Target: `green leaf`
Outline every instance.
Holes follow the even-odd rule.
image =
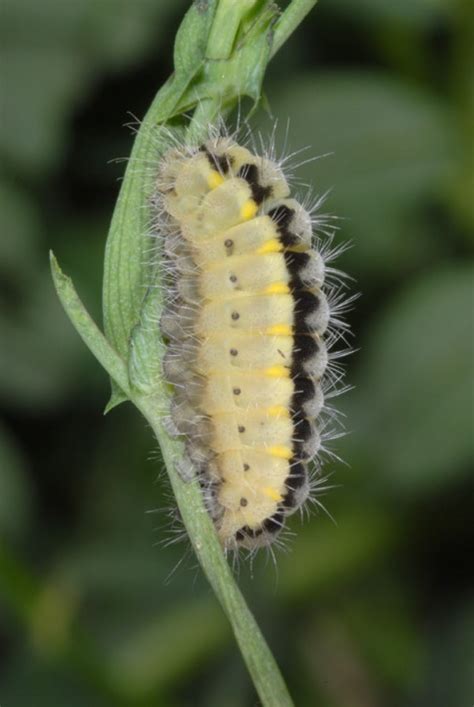
[[[184,75],[189,80],[199,69],[201,64],[204,59],[209,35],[215,15],[218,4],[217,0],[195,0],[186,14],[180,26],[176,35],[174,50],[174,64],[176,75]]]
[[[127,395],[118,387],[115,381],[111,380],[111,395],[104,408],[104,415],[106,415],[110,412],[116,407],[129,399]]]
[[[152,176],[149,171],[143,167],[151,159],[158,160],[160,151],[154,131],[155,122],[154,117],[158,101],[155,101],[143,122],[135,141],[132,153],[114,213],[107,241],[104,266],[103,305],[105,332],[108,339],[125,361],[128,356],[129,337],[132,329],[138,322],[146,286],[152,283],[151,264],[144,262],[145,253],[149,251],[149,232],[150,216],[147,202],[150,197],[152,188]]]
[[[215,22],[209,37],[209,41],[206,53],[207,58],[213,60],[226,60],[230,58],[237,35],[247,14],[251,11],[260,0],[221,0],[218,4]]]
[[[243,38],[229,59],[224,63],[219,60],[206,62],[203,82],[193,95],[194,99],[198,101],[216,96],[216,88],[224,105],[228,102],[235,103],[237,97],[248,96],[255,102],[259,100],[263,78],[270,57],[271,47],[271,27],[276,17],[275,11],[271,9],[262,13]]]
[[[153,270],[145,255],[149,252],[149,237],[150,217],[149,202],[153,187],[153,169],[149,166],[157,163],[167,144],[165,139],[157,132],[157,126],[168,121],[176,113],[176,106],[187,86],[200,67],[216,2],[195,2],[186,15],[177,36],[175,51],[176,73],[158,93],[142,123],[137,135],[115,209],[107,241],[104,269],[103,304],[104,323],[106,336],[125,361],[128,357],[129,340],[133,328],[139,323],[144,294],[147,288],[153,284]],[[114,386],[112,397],[107,410],[119,403],[123,398]]]
[[[148,289],[140,315],[140,322],[133,328],[130,344],[129,359],[128,363],[130,384],[141,393],[147,395],[154,393],[162,386],[161,379],[163,378],[161,364],[165,349],[159,328],[159,320],[163,305],[163,296],[160,286]]]
[[[72,324],[92,353],[125,394],[129,394],[129,384],[127,370],[124,362],[112,347],[93,321],[79,298],[70,279],[61,270],[53,253],[50,254],[51,271],[57,294]]]

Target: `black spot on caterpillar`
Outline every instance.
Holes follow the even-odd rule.
[[[238,175],[246,180],[250,186],[253,200],[259,205],[266,199],[270,198],[272,194],[272,186],[262,186],[259,181],[259,173],[257,165],[253,164],[245,164],[240,169]]]
[[[293,246],[298,243],[298,237],[290,231],[290,224],[295,213],[294,210],[284,205],[281,205],[270,210],[268,214],[276,224],[277,229],[281,243],[286,247]]]
[[[218,170],[220,173],[224,174],[228,173],[232,163],[231,161],[232,159],[230,156],[224,155],[219,156],[209,151],[207,147],[204,145],[200,147],[201,151],[205,153],[212,167]]]

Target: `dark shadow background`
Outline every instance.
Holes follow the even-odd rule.
[[[348,380],[356,388],[340,401],[351,434],[334,446],[350,467],[330,461],[326,468],[338,486],[324,500],[337,525],[322,513],[291,524],[297,535],[275,567],[263,559],[256,564],[253,580],[244,564],[238,579],[279,661],[298,707],[465,707],[473,701],[474,597],[468,550],[472,545],[472,365],[473,115],[469,94],[471,49],[470,2],[409,0],[322,0],[269,68],[265,90],[282,134],[290,118],[290,148],[311,145],[308,155],[333,154],[302,167],[298,175],[319,193],[331,189],[325,208],[341,217],[338,239],[354,244],[339,264],[354,276],[362,296],[350,318],[358,351],[349,361]],[[189,553],[169,581],[167,577],[185,552],[184,546],[163,547],[169,533],[165,510],[172,504],[151,433],[129,404],[102,417],[109,391],[107,378],[77,337],[55,299],[46,255],[52,247],[98,322],[104,242],[124,166],[112,160],[129,155],[133,137],[123,124],[144,113],[157,89],[170,73],[173,37],[187,4],[186,0],[84,0],[80,2],[5,0],[2,9],[2,71],[0,291],[0,606],[0,699],[3,707],[159,707],[249,707],[258,703],[222,612]]]

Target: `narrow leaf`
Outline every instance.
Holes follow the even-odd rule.
[[[71,322],[89,349],[126,395],[129,388],[127,370],[124,361],[112,347],[89,315],[78,295],[70,278],[62,272],[54,255],[50,251],[50,262],[52,275],[56,291],[63,307]]]

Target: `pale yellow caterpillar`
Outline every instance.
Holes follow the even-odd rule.
[[[324,404],[323,378],[328,362],[328,330],[340,323],[331,308],[325,288],[328,268],[322,255],[314,246],[312,214],[291,196],[281,165],[271,159],[254,153],[230,137],[217,136],[194,148],[172,148],[162,159],[154,200],[158,235],[163,238],[169,277],[167,304],[161,319],[161,331],[168,341],[163,373],[174,388],[171,416],[176,432],[185,436],[187,456],[199,477],[207,506],[224,549],[255,548],[271,544],[284,525],[285,517],[303,505],[311,491],[309,468],[321,446],[320,414]]]

